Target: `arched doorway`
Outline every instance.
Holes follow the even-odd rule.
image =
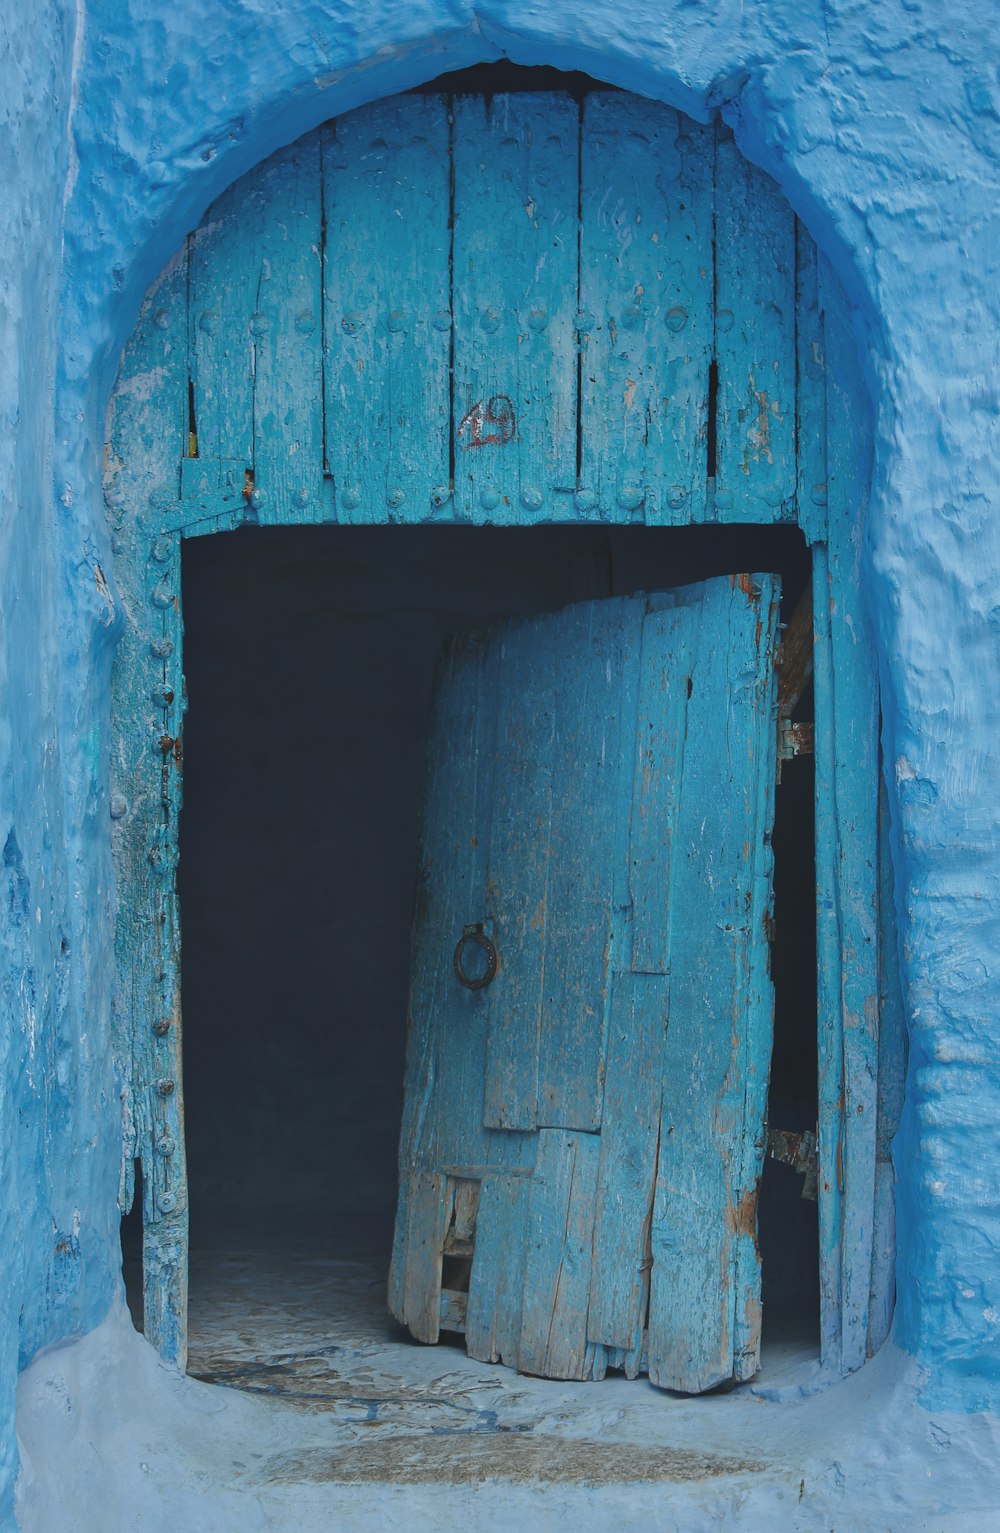
[[[168,1357],[184,1358],[187,1200],[181,1091],[176,867],[180,802],[182,545],[192,539],[245,526],[396,524],[632,529],[759,527],[799,530],[812,550],[816,650],[819,1249],[824,1354],[835,1368],[856,1366],[884,1334],[890,1300],[892,1095],[877,1092],[880,1047],[891,1057],[880,1079],[893,1083],[890,985],[880,960],[876,695],[856,583],[866,463],[850,346],[835,283],[774,186],[741,159],[727,135],[623,93],[586,90],[537,94],[419,93],[352,114],[277,156],[223,196],[153,293],[123,363],[112,416],[109,494],[130,621],[116,671],[116,763],[121,1037],[131,1076],[125,1167],[143,1163],[147,1331]]]

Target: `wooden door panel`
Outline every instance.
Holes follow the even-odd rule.
[[[468,1354],[475,1359],[518,1367],[528,1228],[528,1205],[531,1183],[529,1175],[509,1173],[486,1173],[482,1180],[466,1322],[466,1342]]]
[[[591,1279],[593,1217],[600,1159],[599,1135],[552,1128],[539,1130],[537,1157],[529,1194],[526,1259],[518,1358],[518,1371],[555,1378],[582,1379],[592,1375],[592,1358],[588,1343],[588,1314]]]
[[[477,521],[501,519],[545,519],[567,513],[576,485],[576,343],[578,160],[579,114],[577,104],[565,95],[462,96],[454,101],[454,415],[455,501],[460,513]]]
[[[764,522],[794,519],[796,488],[796,383],[795,218],[778,187],[745,162],[731,138],[719,137],[715,179],[716,235],[715,353],[718,370],[716,474],[714,503],[718,514],[735,521]]]
[[[334,482],[338,522],[353,524],[423,520],[448,498],[450,435],[450,145],[447,101],[442,97],[410,95],[360,109],[327,126],[323,140],[323,203],[326,222],[325,269],[325,402],[327,466]]]
[[[691,664],[691,641],[695,607],[681,602],[675,607],[646,614],[643,624],[630,815],[627,824],[629,859],[628,871],[631,912],[631,952],[627,966],[634,973],[666,975],[670,967],[670,923],[671,867],[680,792],[683,779]]]
[[[713,234],[712,179],[715,133],[659,103],[642,102],[623,93],[594,93],[586,98],[583,112],[580,219],[581,471],[583,488],[605,518],[624,522],[639,517],[651,523],[701,520],[705,514],[707,425],[712,334]]]
[[[600,1377],[609,1357],[637,1372],[648,1314],[648,1367],[653,1381],[692,1391],[755,1369],[759,1331],[759,1267],[754,1240],[771,1032],[766,920],[769,913],[777,583],[771,576],[739,576],[660,595],[594,602],[455,639],[441,671],[431,739],[421,889],[416,924],[400,1206],[392,1287],[394,1310],[420,1339],[433,1339],[441,1313],[463,1315],[471,1354],[560,1379]],[[497,975],[482,989],[466,989],[454,968],[454,944],[473,925],[496,942]],[[481,1181],[473,1231],[456,1244],[455,1177]],[[459,1247],[472,1255],[467,1296],[441,1291],[442,1260]]]
[[[671,875],[670,1019],[664,1045],[661,1133],[652,1229],[652,1273],[649,1324],[649,1373],[655,1384],[691,1391],[752,1374],[758,1367],[760,1323],[760,1265],[756,1245],[756,1198],[762,1158],[773,1010],[767,936],[771,894],[774,761],[774,655],[777,638],[777,589],[772,576],[741,576],[737,581],[710,581],[695,613],[684,764]]]
[[[593,1237],[594,1256],[589,1304],[588,1335],[591,1341],[628,1353],[640,1351],[649,1290],[649,1240],[660,1122],[664,1045],[669,1013],[669,978],[665,975],[618,973],[613,975],[600,1147],[600,1165]]]
[[[549,767],[553,784],[546,911],[542,1026],[539,1038],[539,1125],[596,1132],[600,1127],[612,936],[612,872],[620,807],[617,797],[620,746],[624,728],[632,735],[634,714],[623,720],[622,711],[632,700],[621,692],[621,676],[631,653],[639,650],[643,602],[631,598],[582,604],[548,621],[544,638],[551,652],[555,699],[554,739]],[[502,834],[502,821],[496,820],[493,842]]]

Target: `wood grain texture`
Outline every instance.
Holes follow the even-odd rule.
[[[715,187],[716,271],[715,353],[718,369],[715,512],[720,520],[768,522],[794,519],[796,490],[795,406],[795,218],[775,183],[744,161],[728,133],[721,133],[717,142]]]
[[[544,1011],[545,962],[553,782],[551,773],[555,716],[548,652],[536,646],[534,625],[512,624],[495,650],[503,656],[497,673],[495,811],[488,833],[488,878],[490,906],[500,958],[500,972],[489,992],[489,1017],[485,1069],[484,1122],[494,1128],[533,1130],[538,1122],[539,1053]]]
[[[825,948],[836,947],[820,971],[820,1103],[828,1135],[820,1134],[820,1201],[836,1177],[842,1198],[835,1236],[841,1276],[839,1365],[847,1371],[863,1363],[867,1349],[876,1153],[879,986],[878,897],[878,699],[873,656],[862,599],[862,507],[869,468],[863,442],[855,429],[862,389],[853,341],[841,327],[827,327],[828,558],[817,561],[820,577],[815,600],[828,613],[830,661],[816,681],[816,749],[826,733],[823,801],[817,788],[817,874],[821,911],[834,906]],[[820,302],[833,277],[824,261],[820,265]],[[839,1105],[843,1116],[836,1152],[830,1141]],[[834,1095],[840,1073],[842,1094]]]
[[[627,1354],[640,1350],[649,1288],[650,1257],[649,1234],[656,1172],[663,1076],[663,1047],[669,1016],[669,982],[666,976],[618,973],[613,976],[604,1098],[588,1322],[588,1339]]]
[[[409,1229],[406,1253],[402,1319],[416,1340],[430,1344],[436,1342],[440,1331],[442,1254],[448,1211],[446,1195],[447,1178],[435,1171],[417,1171],[411,1176],[407,1199]]]
[[[529,1176],[492,1174],[484,1177],[480,1196],[475,1248],[466,1321],[467,1352],[470,1356],[481,1361],[500,1361],[513,1368],[519,1367],[522,1306],[525,1276],[528,1204],[531,1184]]]
[[[702,519],[705,513],[707,412],[712,338],[712,130],[695,125],[670,108],[621,93],[595,93],[585,97],[581,157],[580,292],[581,401],[580,482],[586,512],[609,520],[666,523]]]
[[[264,200],[263,229],[252,253],[258,276],[252,321],[254,365],[253,457],[255,476],[255,511],[262,526],[294,523],[311,507],[315,519],[322,503],[323,445],[322,277],[322,202],[318,191],[320,180],[320,144],[314,134],[267,162],[254,176]]]
[[[116,933],[115,1047],[125,1085],[122,1208],[131,1204],[133,1160],[141,1159],[143,1174],[145,1335],[167,1360],[183,1369],[186,1353],[188,1219],[181,1079],[179,930],[174,882],[180,800],[179,747],[182,713],[179,539],[157,536],[160,512],[178,498],[180,461],[187,442],[187,251],[164,272],[146,301],[123,360],[111,410],[108,497],[113,536],[119,542],[118,591],[127,618],[113,671],[112,825],[120,897]]]
[[[265,243],[268,206],[255,173],[227,190],[209,209],[204,221],[191,237],[188,298],[191,389],[199,459],[205,463],[200,482],[204,493],[221,487],[233,473],[253,469],[254,425],[254,345],[253,324],[260,272],[255,249]]]
[[[449,479],[451,308],[450,240],[450,150],[447,100],[441,96],[405,96],[351,113],[328,126],[323,143],[323,182],[325,221],[325,379],[327,464],[334,481],[338,522],[359,523],[427,520],[446,502]]]
[[[671,870],[687,732],[688,686],[692,662],[691,647],[692,607],[684,603],[675,608],[646,613],[643,621],[634,774],[630,797],[629,832],[629,884],[632,919],[631,971],[660,975],[669,973]]]
[[[808,543],[825,540],[827,531],[827,500],[826,375],[824,316],[820,308],[818,255],[815,243],[800,221],[796,220],[795,230],[796,290],[796,367],[797,521]],[[844,322],[834,309],[830,315],[834,323]]]
[[[489,1162],[490,1134],[483,1126],[483,1082],[494,985],[478,992],[464,988],[454,975],[453,954],[466,924],[482,921],[493,932],[486,882],[486,856],[492,820],[495,719],[493,707],[498,675],[498,656],[480,633],[455,634],[439,669],[431,727],[423,834],[414,929],[401,1164],[413,1168]]]
[[[663,1057],[664,1086],[657,1185],[653,1213],[649,1345],[649,1378],[661,1386],[695,1392],[756,1371],[759,1342],[760,1275],[756,1241],[756,1196],[761,1164],[773,1010],[764,929],[770,903],[774,760],[774,660],[777,638],[777,592],[774,577],[758,575],[707,583],[693,642],[685,760],[672,874],[670,1016]]]
[[[454,106],[454,443],[456,512],[475,521],[531,522],[571,516],[576,482],[576,378],[574,321],[577,289],[578,107],[568,96],[539,94],[457,97]]]
[[[884,776],[879,778],[879,1010],[876,1154],[876,1181],[873,1217],[872,1272],[867,1348],[868,1356],[875,1353],[889,1334],[895,1298],[895,1170],[893,1160],[893,1145],[903,1105],[908,1052],[905,1011],[901,989],[893,871],[890,847],[890,816]]]
[[[593,1375],[593,1350],[588,1351],[588,1311],[591,1276],[593,1217],[600,1157],[600,1141],[598,1135],[544,1128],[538,1132],[537,1158],[529,1196],[526,1259],[518,1369],[551,1378],[580,1379]]]
[[[552,787],[545,935],[543,1003],[544,1019],[540,1035],[538,1104],[539,1124],[585,1130],[600,1129],[612,929],[611,906],[612,872],[616,833],[618,768],[623,730],[621,680],[628,650],[639,648],[642,599],[629,598],[579,604],[537,626],[535,641],[549,671],[553,687],[554,733],[550,772]]]

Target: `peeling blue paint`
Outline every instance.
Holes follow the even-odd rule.
[[[1000,1102],[1000,843],[1000,682],[997,639],[1000,419],[996,398],[1000,230],[1000,88],[995,71],[995,13],[964,0],[804,3],[609,6],[605,0],[568,0],[565,6],[425,0],[409,7],[359,0],[175,1],[166,12],[161,0],[46,1],[14,14],[4,62],[0,136],[15,173],[0,193],[0,227],[8,255],[0,307],[0,481],[4,627],[0,647],[0,843],[21,849],[13,897],[28,919],[3,921],[1,1071],[12,1084],[0,1149],[3,1314],[22,1317],[21,1355],[100,1320],[118,1288],[115,1211],[120,1111],[110,1058],[111,907],[107,788],[109,670],[117,626],[94,567],[112,568],[99,494],[104,411],[118,356],[147,286],[217,194],[256,161],[334,114],[457,67],[497,57],[569,68],[666,100],[701,119],[720,109],[744,153],[773,175],[834,264],[851,300],[877,427],[866,583],[878,639],[911,1065],[897,1156],[899,1250],[897,1340],[928,1367],[927,1399],[964,1411],[1000,1403],[1000,1165],[995,1132]],[[12,1468],[13,1324],[4,1326],[2,1468]],[[72,1230],[79,1215],[78,1283],[57,1283],[54,1230]]]

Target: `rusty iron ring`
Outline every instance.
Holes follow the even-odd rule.
[[[490,984],[495,977],[498,969],[498,955],[495,946],[483,931],[482,923],[466,925],[455,949],[453,963],[456,976],[463,985],[471,990],[481,990]],[[478,978],[472,978],[465,972],[462,961],[465,948],[468,943],[474,943],[485,951],[487,960],[487,968],[485,974]]]

